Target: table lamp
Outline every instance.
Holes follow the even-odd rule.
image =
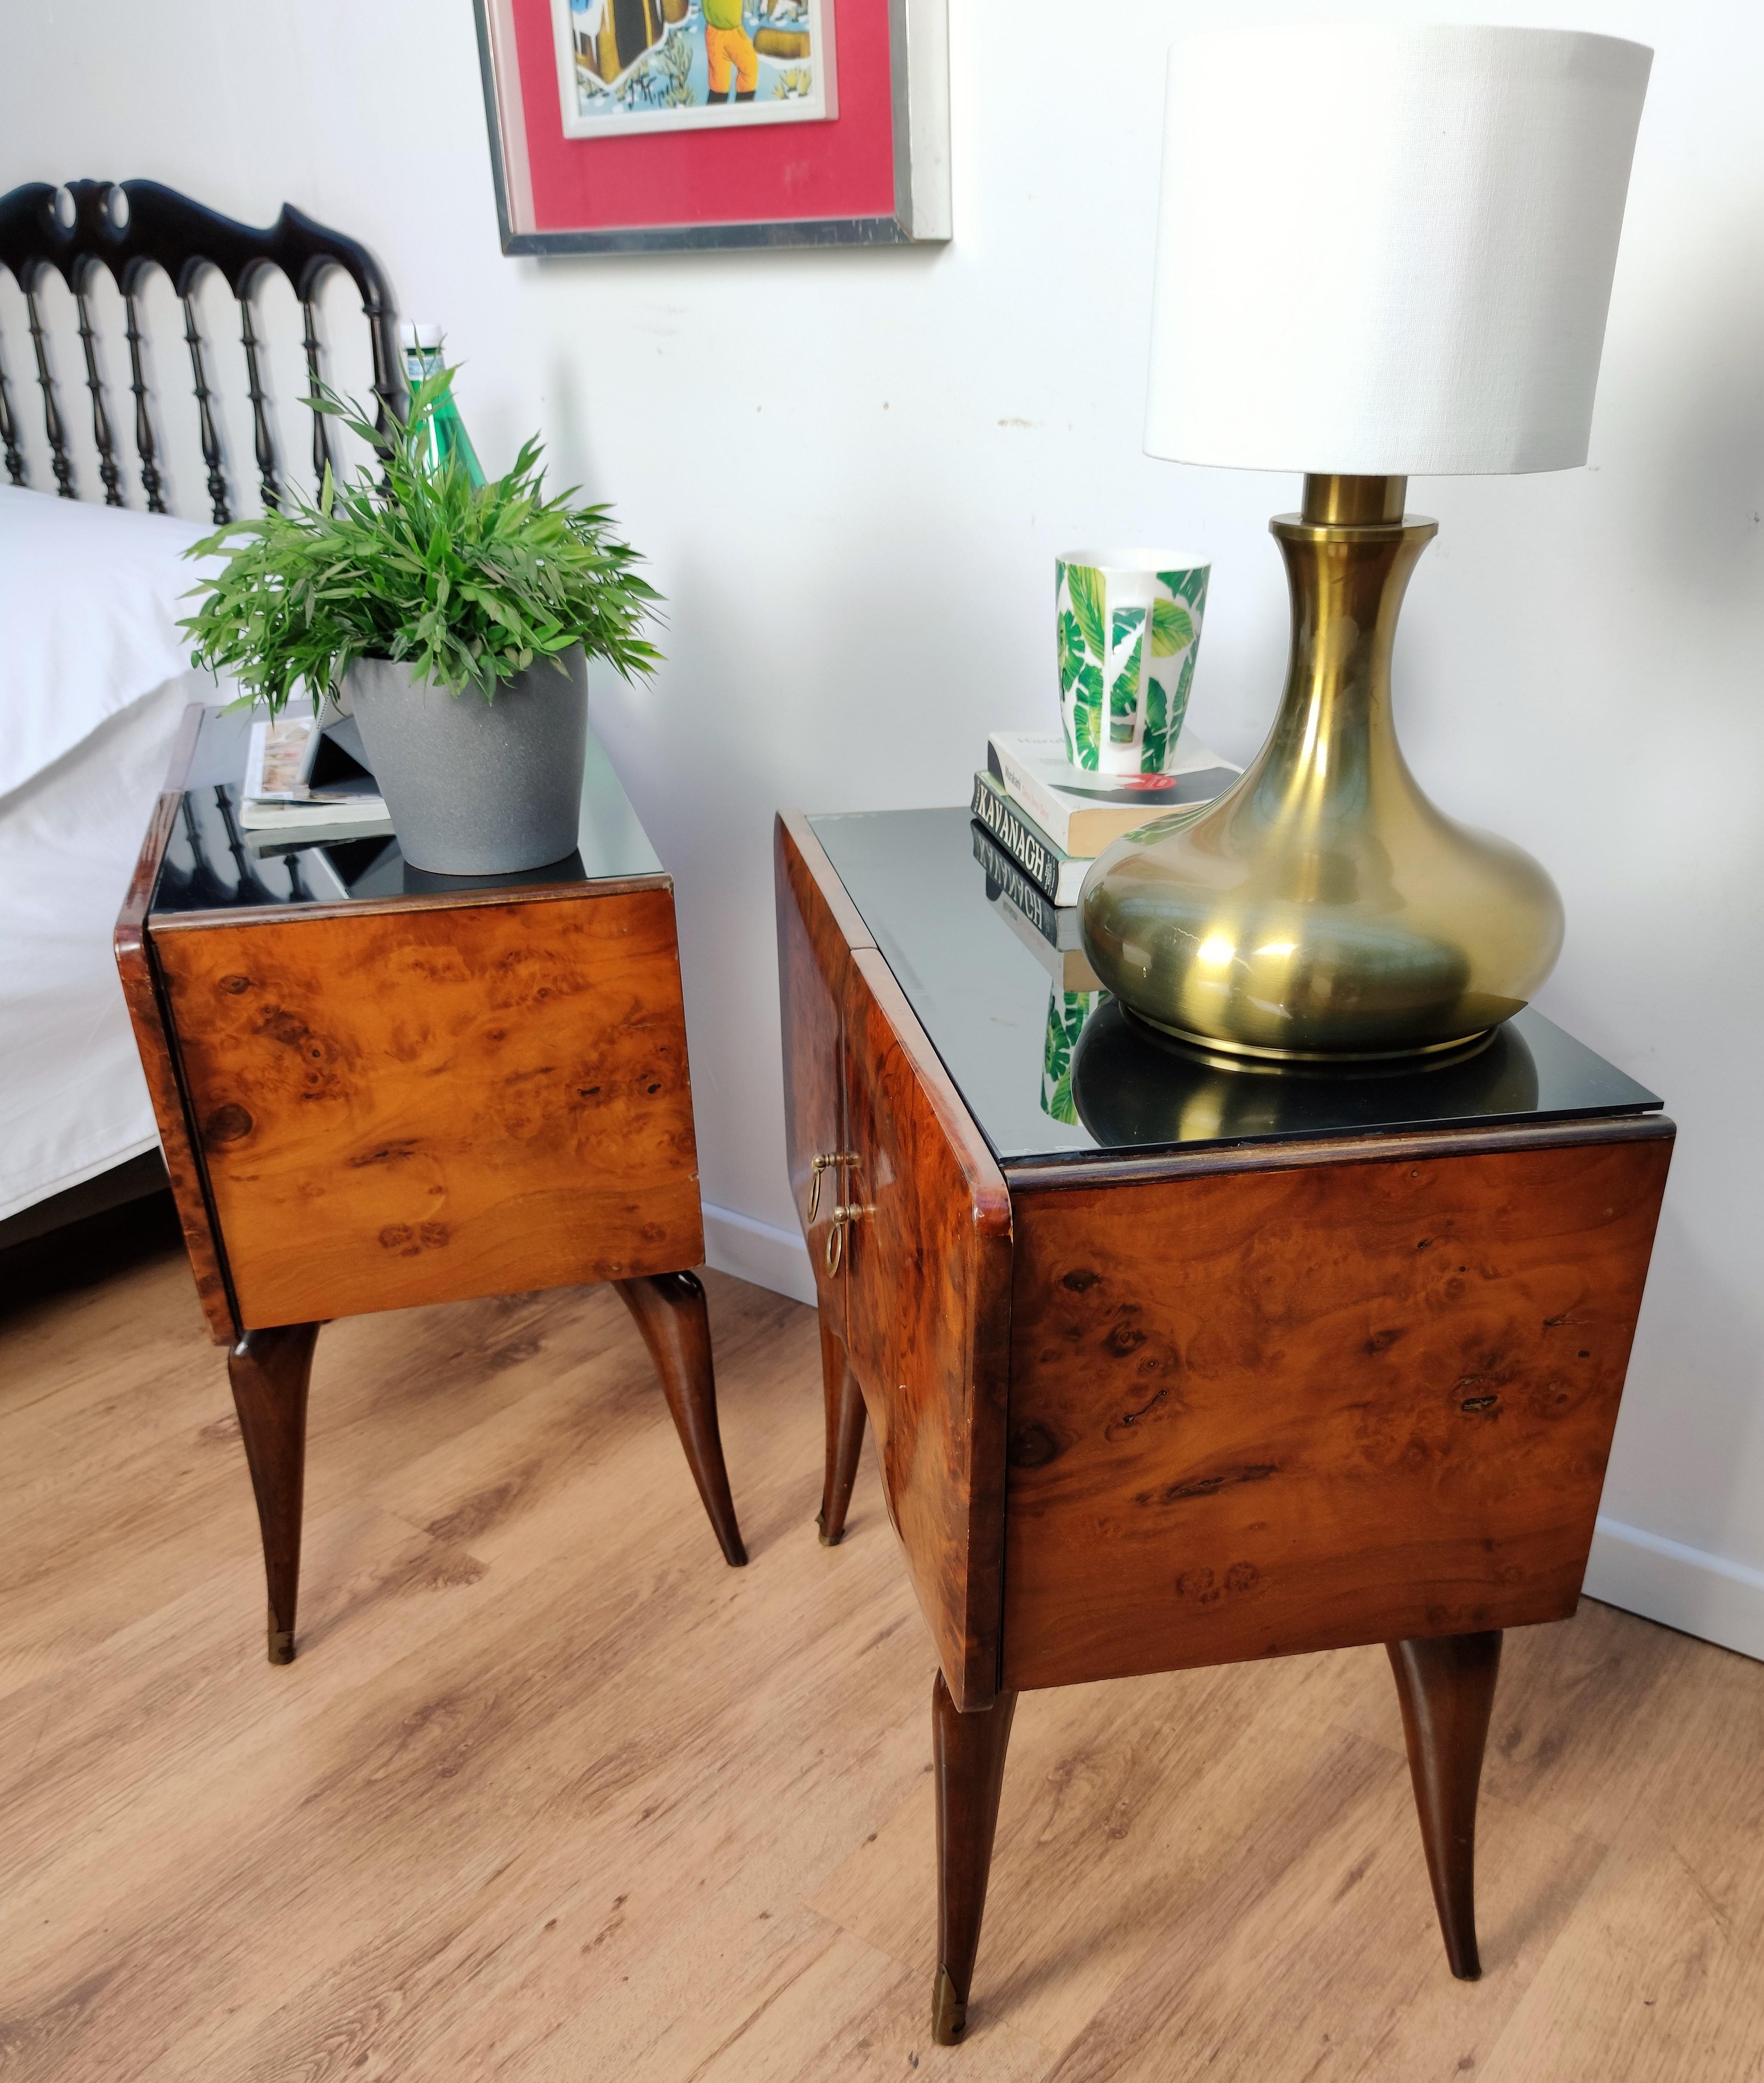
[[[1391,720],[1390,661],[1403,589],[1437,523],[1403,511],[1408,475],[1543,471],[1583,465],[1628,176],[1652,54],[1642,45],[1593,34],[1510,27],[1322,25],[1220,32],[1180,44],[1170,53],[1146,440],[1148,453],[1171,461],[1305,472],[1302,510],[1270,523],[1287,564],[1293,610],[1291,661],[1280,709],[1263,748],[1231,790],[1210,806],[1146,825],[1098,858],[1081,895],[1085,944],[1099,978],[1134,1015],[1237,1063],[1288,1068],[1453,1054],[1479,1046],[1542,984],[1560,951],[1563,909],[1550,876],[1517,846],[1449,819],[1423,794],[1403,760]]]

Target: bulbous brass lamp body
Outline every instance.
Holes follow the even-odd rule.
[[[1232,790],[1208,807],[1149,823],[1102,853],[1086,877],[1081,899],[1085,945],[1100,979],[1134,1014],[1212,1050],[1275,1063],[1404,1057],[1468,1046],[1522,1008],[1550,973],[1561,947],[1563,916],[1559,893],[1542,866],[1512,843],[1448,818],[1426,798],[1406,765],[1393,728],[1389,674],[1396,623],[1408,579],[1437,523],[1402,513],[1406,479],[1307,476],[1303,513],[1271,522],[1288,567],[1292,603],[1292,649],[1283,702],[1267,743]]]

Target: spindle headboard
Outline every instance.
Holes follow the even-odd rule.
[[[104,503],[124,506],[121,471],[91,320],[88,290],[93,271],[108,268],[123,298],[141,488],[149,511],[167,512],[153,412],[143,371],[140,291],[143,277],[154,266],[165,270],[182,305],[212,516],[218,524],[231,520],[233,509],[193,291],[205,267],[217,268],[238,301],[260,492],[265,509],[277,508],[284,494],[252,302],[255,286],[265,268],[280,268],[302,305],[308,391],[322,377],[316,296],[320,279],[330,267],[342,268],[357,287],[371,339],[374,390],[383,428],[388,407],[402,400],[391,297],[378,265],[361,243],[319,225],[288,204],[267,229],[239,224],[153,180],[28,183],[0,197],[0,259],[23,293],[56,490],[62,498],[77,498],[74,471],[36,292],[45,270],[57,271],[74,297]],[[27,467],[0,340],[0,446],[11,484],[27,484]],[[319,478],[331,453],[326,415],[311,412],[314,477]]]

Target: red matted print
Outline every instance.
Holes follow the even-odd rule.
[[[948,238],[945,0],[815,0],[816,57],[831,72],[814,90],[827,112],[817,120],[719,121],[714,108],[678,127],[603,127],[610,134],[569,136],[578,53],[558,23],[580,27],[552,0],[476,0],[506,251],[640,251],[697,246],[902,242]],[[705,0],[620,0],[623,17],[605,0],[584,64],[620,83],[642,68],[644,50],[662,65],[674,50],[696,57]],[[784,35],[756,11],[752,43]],[[653,40],[639,42],[653,13]]]

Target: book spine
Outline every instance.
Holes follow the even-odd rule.
[[[995,739],[989,741],[989,751],[1007,791],[1046,831],[1055,845],[1071,854],[1071,811],[1042,785],[1013,754]]]
[[[1015,860],[1042,895],[1056,902],[1063,862],[1009,806],[1005,800],[982,775],[976,774],[970,813],[984,825],[1000,847]]]
[[[973,833],[973,849],[989,881],[999,889],[1051,944],[1058,945],[1058,919],[1055,911],[1040,889],[1030,882],[1007,853],[992,842],[984,830]]]

